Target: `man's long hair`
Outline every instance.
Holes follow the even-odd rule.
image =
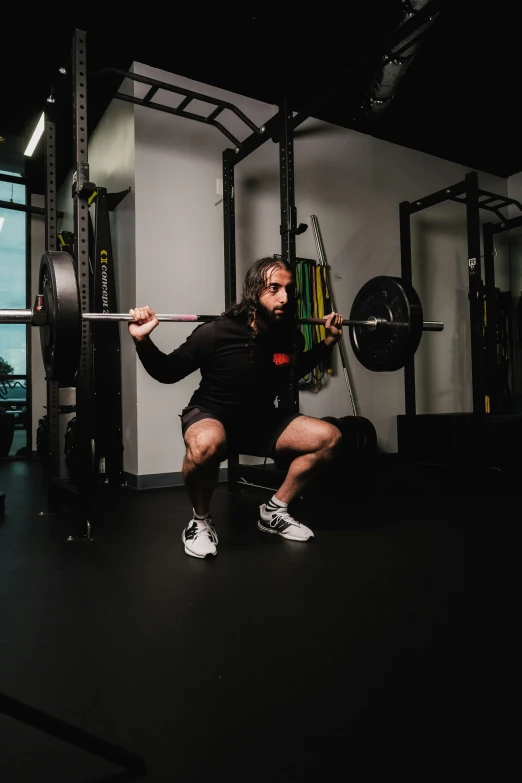
[[[247,271],[244,280],[241,300],[229,308],[222,314],[222,318],[229,318],[245,323],[250,323],[260,306],[259,299],[270,284],[271,273],[281,269],[285,270],[295,276],[294,270],[288,261],[269,256],[261,258],[252,264]],[[290,354],[295,361],[298,341],[297,320],[297,296],[292,290],[284,310],[284,319],[276,335],[262,334],[255,335],[260,344],[269,343],[272,338],[278,341],[282,348]]]
[[[283,269],[294,275],[294,271],[289,261],[268,256],[259,259],[250,266],[245,275],[241,300],[226,310],[222,316],[245,322],[249,322],[259,305],[259,298],[268,287],[270,283],[270,272]],[[294,327],[297,310],[297,298],[292,296],[285,307],[285,319],[294,320]]]

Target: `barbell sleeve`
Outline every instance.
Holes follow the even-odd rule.
[[[31,324],[33,319],[33,313],[32,309],[0,309],[0,323],[11,324]]]

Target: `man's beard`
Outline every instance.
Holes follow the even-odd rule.
[[[277,316],[274,312],[258,302],[255,315],[256,332],[263,341],[273,341],[278,342],[285,341],[293,336],[296,328],[296,319],[290,314],[283,311],[283,315]]]

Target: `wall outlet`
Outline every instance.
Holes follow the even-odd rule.
[[[216,181],[216,194],[220,196],[223,196],[223,181],[221,178],[217,178]]]

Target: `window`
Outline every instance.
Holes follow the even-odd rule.
[[[0,324],[0,457],[16,454],[27,445],[27,327],[23,325]],[[22,309],[27,307],[27,262],[26,235],[27,213],[4,206],[0,206],[0,308],[10,308]],[[0,201],[16,204],[26,204],[26,190],[25,185],[2,180],[2,173],[13,177],[12,172],[0,172]]]

